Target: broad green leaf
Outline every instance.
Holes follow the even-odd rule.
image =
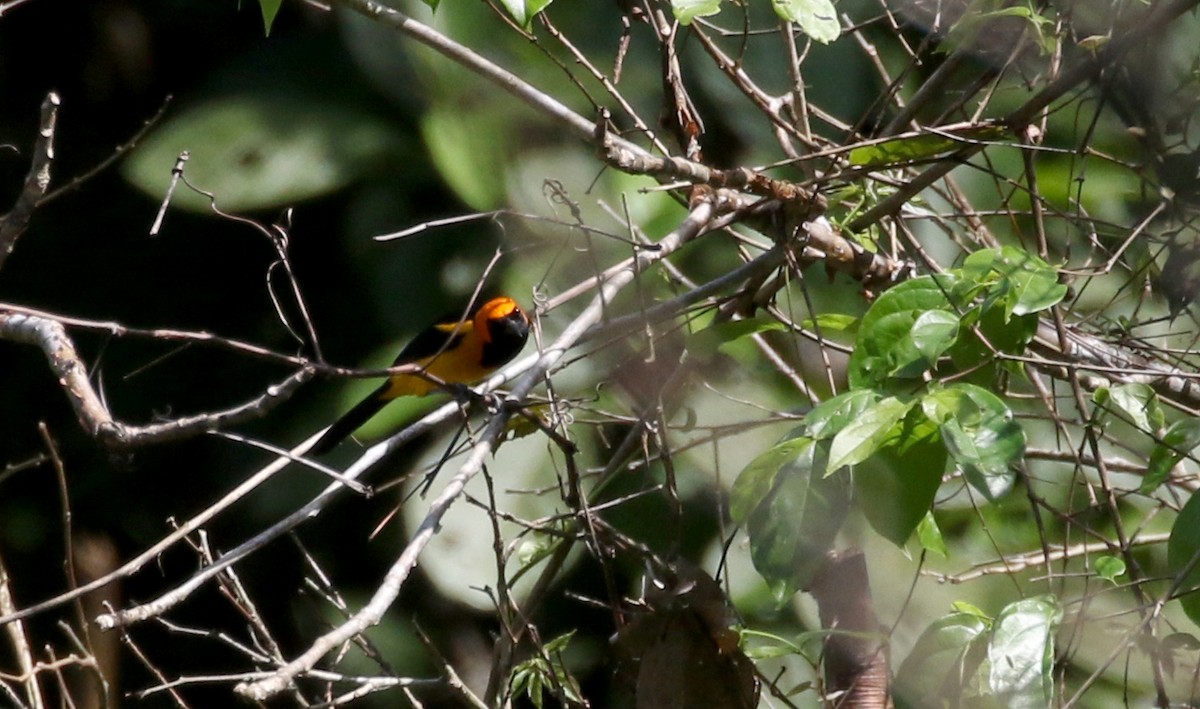
[[[806,414],[804,420],[805,432],[814,440],[830,439],[851,422],[859,418],[863,412],[879,401],[883,397],[878,393],[869,389],[855,389],[834,397],[819,404]]]
[[[695,333],[688,338],[688,350],[697,357],[704,358],[710,357],[730,342],[762,332],[786,330],[785,326],[777,320],[769,318],[745,318],[747,319],[726,321],[709,326]]]
[[[215,195],[217,207],[228,212],[277,208],[329,193],[347,185],[401,153],[395,126],[362,109],[319,96],[265,92],[254,94],[236,94],[193,105],[163,123],[147,137],[122,166],[122,176],[157,201],[163,198],[171,181],[171,170],[181,152],[190,152],[184,173],[190,183]],[[174,191],[171,206],[211,214],[209,198],[182,187]]]
[[[948,558],[949,554],[944,538],[931,509],[927,510],[921,521],[917,526],[918,541],[923,549],[931,553],[935,553],[944,558]]]
[[[1049,309],[1063,300],[1068,291],[1067,286],[1059,282],[1056,272],[1039,270],[1037,271],[1019,271],[1011,275],[1011,288],[1014,294],[1008,314],[1027,315]]]
[[[265,35],[269,36],[274,21],[282,4],[282,0],[259,0],[259,2],[264,24]]]
[[[771,585],[778,601],[782,604],[797,589],[807,587],[813,575],[824,562],[825,553],[829,550],[846,516],[849,505],[849,488],[844,477],[823,478],[817,471],[825,470],[826,444],[819,443],[806,447],[799,457],[781,468],[775,477],[774,486],[766,498],[752,513],[747,525],[752,560],[756,568]]]
[[[1017,601],[1004,608],[996,618],[988,648],[989,672],[988,679],[990,691],[1009,709],[1045,709],[1053,700],[1053,679],[1054,643],[1055,633],[1063,612],[1053,597],[1041,596]]]
[[[946,468],[947,452],[937,426],[914,407],[898,425],[892,427],[889,437],[875,454],[857,466],[853,476],[857,499],[869,523],[882,536],[902,549],[923,519],[928,515]]]
[[[775,484],[775,477],[783,466],[793,461],[814,444],[811,438],[792,438],[778,444],[759,455],[744,468],[737,478],[731,491],[730,514],[733,521],[738,524],[744,523],[757,506],[769,495]]]
[[[672,11],[676,19],[683,25],[688,25],[697,17],[711,16],[719,13],[721,0],[671,0]]]
[[[930,367],[935,364],[938,358],[954,344],[958,335],[959,317],[952,312],[943,310],[930,310],[918,316],[912,327],[911,338],[913,343]]]
[[[1185,613],[1194,624],[1200,625],[1200,591],[1194,590],[1200,587],[1200,562],[1195,561],[1200,554],[1200,495],[1194,493],[1178,514],[1171,531],[1167,549],[1168,567],[1172,576],[1177,578],[1184,574],[1177,596]]]
[[[1126,574],[1126,564],[1121,558],[1107,555],[1103,555],[1096,558],[1093,565],[1098,576],[1107,580],[1115,583],[1117,578]]]
[[[777,15],[783,20],[796,23],[805,34],[820,43],[828,44],[840,37],[841,29],[837,14],[831,0],[772,0],[772,5]]]
[[[960,272],[967,281],[983,284],[995,284],[990,297],[1004,303],[1003,310],[1006,322],[1014,315],[1020,316],[1032,314],[1049,308],[1061,301],[1067,293],[1067,286],[1058,282],[1058,272],[1033,253],[1016,247],[1006,246],[999,249],[987,249],[974,252],[966,258]]]
[[[820,330],[823,334],[827,332],[845,332],[852,333],[857,331],[859,320],[857,316],[839,313],[821,313],[814,319],[806,319],[801,323],[801,327],[807,330]]]
[[[959,279],[952,274],[936,274],[916,278],[905,281],[884,292],[872,305],[863,317],[860,326],[860,333],[866,332],[879,320],[893,313],[914,311],[918,314],[937,309],[954,311],[958,307],[963,307],[965,303],[953,299],[949,294]]]
[[[1001,399],[983,388],[970,384],[958,384],[931,392],[920,401],[927,418],[939,424],[948,451],[962,469],[969,483],[990,500],[996,499],[1010,490],[1014,480],[1010,467],[1022,457],[1025,446],[1024,430],[1012,418],[1011,412]]]
[[[1172,469],[1200,443],[1200,419],[1190,418],[1175,422],[1171,425],[1151,453],[1144,479],[1139,489],[1143,494],[1149,494],[1157,490],[1160,485],[1167,480]]]
[[[918,377],[929,368],[930,362],[914,340],[914,327],[922,316],[932,311],[955,313],[958,300],[948,295],[957,280],[953,276],[940,275],[921,277],[904,282],[887,291],[875,302],[862,319],[848,369],[848,377],[852,389],[871,387],[889,388],[898,385],[893,379]],[[941,331],[941,316],[929,316],[915,332],[930,351],[942,349],[943,345],[936,331]]]
[[[1110,387],[1100,387],[1093,394],[1093,401],[1099,405],[1116,409],[1121,412],[1140,430],[1150,432],[1157,432],[1165,424],[1165,415],[1159,403],[1156,392],[1148,385],[1141,383],[1128,383]]]
[[[984,644],[987,639],[988,624],[983,618],[972,614],[956,612],[935,621],[923,632],[898,670],[896,676],[896,694],[906,705],[915,707],[958,706],[965,689],[963,683],[976,674],[977,667],[984,657]]]
[[[993,349],[1003,353],[1022,355],[1038,329],[1038,316],[1031,315],[1007,317],[1001,304],[994,303],[989,306],[977,306],[963,315],[964,325],[956,342],[946,353],[959,371],[967,374],[960,380],[990,387],[994,382],[1001,364],[997,360]],[[970,329],[970,324],[977,328],[983,339]]]
[[[844,467],[858,464],[876,452],[889,437],[895,427],[913,406],[913,402],[903,402],[893,397],[889,397],[878,402],[866,410],[857,418],[846,425],[834,436],[830,450],[828,475]]]

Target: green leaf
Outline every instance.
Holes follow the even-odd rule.
[[[721,0],[671,0],[672,12],[681,25],[687,26],[697,17],[711,16],[719,13]]]
[[[1191,566],[1179,585],[1178,599],[1185,613],[1194,624],[1200,625],[1200,591],[1195,590],[1200,584],[1200,563],[1192,563],[1200,553],[1200,494],[1193,494],[1180,511],[1173,525],[1168,542],[1167,552],[1168,567],[1172,576],[1178,578]]]
[[[955,612],[968,614],[981,619],[990,625],[993,620],[991,616],[978,607],[968,601],[954,601],[951,605]]]
[[[768,331],[782,331],[787,329],[783,324],[773,318],[745,318],[747,319],[725,321],[705,328],[688,337],[688,351],[699,358],[709,358],[728,344],[742,338]]]
[[[1058,282],[1058,272],[1033,253],[1016,247],[1006,246],[999,249],[985,249],[973,253],[965,259],[961,272],[966,280],[978,283],[991,283],[994,287],[990,296],[1003,302],[1006,323],[1013,315],[1023,316],[1045,310],[1062,301],[1068,291],[1066,286]]]
[[[796,23],[804,33],[816,41],[825,44],[831,43],[840,36],[841,28],[836,12],[831,0],[772,0],[772,5],[777,15],[783,20]]]
[[[1141,383],[1128,383],[1110,387],[1100,387],[1093,394],[1093,401],[1099,405],[1116,409],[1125,415],[1133,425],[1143,431],[1152,432],[1158,431],[1165,424],[1165,416],[1155,391],[1148,385]]]
[[[836,396],[819,404],[806,414],[804,421],[805,432],[814,440],[823,440],[831,438],[852,421],[856,420],[869,408],[882,398],[880,394],[869,389],[855,389]]]
[[[964,682],[975,675],[978,667],[984,656],[983,647],[987,638],[988,624],[985,619],[973,614],[956,612],[934,621],[921,635],[898,670],[896,677],[896,694],[907,707],[961,706],[960,698],[964,692]]]
[[[892,381],[899,378],[918,378],[931,367],[936,357],[953,345],[956,335],[948,334],[949,319],[943,315],[926,315],[936,311],[955,317],[953,304],[958,302],[949,295],[956,281],[953,276],[938,275],[911,279],[887,291],[877,300],[863,317],[849,365],[848,377],[852,389],[874,387],[892,388],[904,383]],[[927,355],[936,353],[932,359]]]
[[[823,333],[830,332],[843,332],[852,333],[857,330],[859,321],[857,316],[840,313],[821,313],[814,319],[806,319],[801,323],[801,327],[807,330],[819,330]]]
[[[265,35],[269,36],[274,21],[282,4],[282,0],[259,0],[259,2],[264,24]]]
[[[515,21],[525,29],[529,29],[535,17],[550,4],[551,0],[500,0],[501,3]],[[437,0],[425,0],[435,8]]]
[[[933,391],[920,401],[927,418],[939,424],[948,451],[962,469],[969,483],[990,500],[995,500],[1010,490],[1014,480],[1010,467],[1022,457],[1025,447],[1024,431],[1012,418],[1012,413],[1001,399],[983,388],[970,384],[957,384],[950,387]]]
[[[332,192],[348,184],[400,153],[395,126],[361,109],[323,97],[265,92],[252,95],[238,94],[196,104],[164,122],[143,141],[122,166],[123,177],[157,201],[162,199],[171,181],[172,167],[183,150],[191,153],[184,172],[190,183],[215,194],[217,206],[226,211],[241,211],[282,207]],[[182,187],[174,192],[171,206],[211,214],[209,198]]]
[[[950,138],[934,134],[920,134],[854,148],[849,155],[850,164],[858,166],[881,166],[908,162],[936,156],[954,149],[958,144]]]
[[[1139,489],[1143,494],[1149,494],[1153,492],[1167,480],[1172,469],[1200,443],[1200,419],[1192,418],[1178,421],[1170,426],[1151,453],[1144,479]]]
[[[792,462],[814,444],[811,438],[794,438],[780,443],[758,456],[747,465],[739,475],[731,491],[730,514],[733,521],[738,524],[743,524],[758,505],[769,496],[775,484],[775,477],[783,466]]]
[[[935,157],[965,146],[971,141],[995,140],[1006,136],[1006,130],[998,126],[978,126],[955,132],[951,134],[927,133],[905,136],[852,149],[849,155],[851,165],[872,167],[905,163]]]
[[[846,516],[849,505],[849,489],[844,477],[825,478],[818,473],[826,468],[826,443],[807,446],[798,458],[784,466],[775,477],[775,484],[769,495],[751,514],[747,527],[750,543],[751,558],[755,567],[771,585],[778,602],[783,603],[797,589],[807,587],[813,575],[821,566]]]
[[[893,396],[878,402],[866,410],[857,418],[849,423],[834,436],[830,450],[828,474],[832,474],[841,468],[858,464],[874,454],[889,437],[893,429],[913,406],[914,402],[903,402]]]
[[[1004,608],[996,618],[988,648],[989,672],[988,679],[990,691],[1009,709],[1044,709],[1051,704],[1053,697],[1053,678],[1054,644],[1055,632],[1062,616],[1062,611],[1053,597],[1043,596],[1016,601]]]
[[[873,456],[856,467],[853,476],[857,499],[863,512],[874,530],[902,549],[915,529],[928,514],[941,483],[948,456],[938,428],[918,408],[913,408],[905,417],[900,425],[894,427],[884,445]]]
[[[932,367],[940,356],[950,348],[957,339],[960,319],[956,314],[943,310],[930,310],[918,316],[911,329],[911,338],[917,350],[924,358],[928,366]]]
[[[1107,580],[1115,583],[1117,578],[1126,574],[1126,564],[1121,558],[1107,555],[1098,556],[1094,561],[1094,567],[1098,576]]]
[[[943,558],[948,558],[949,554],[941,531],[931,510],[927,510],[921,521],[917,526],[918,540],[922,548],[929,552],[937,554]]]

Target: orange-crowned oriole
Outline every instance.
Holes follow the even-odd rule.
[[[424,330],[403,348],[392,366],[419,364],[426,373],[448,384],[469,384],[484,378],[516,356],[524,346],[529,332],[529,319],[512,298],[496,297],[484,303],[465,321],[440,322]],[[436,384],[415,374],[398,374],[391,377],[374,392],[333,423],[310,449],[310,454],[319,455],[328,452],[362,425],[390,401],[398,397],[411,395],[422,396],[439,388]]]

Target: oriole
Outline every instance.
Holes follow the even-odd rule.
[[[529,319],[512,298],[496,297],[482,304],[467,320],[436,323],[419,334],[403,348],[392,366],[419,364],[424,372],[448,384],[469,384],[484,378],[516,356],[524,346],[529,332]],[[328,452],[357,429],[394,398],[412,395],[423,396],[437,389],[437,385],[415,374],[398,374],[391,377],[374,392],[333,423],[311,448],[309,454],[318,455]]]

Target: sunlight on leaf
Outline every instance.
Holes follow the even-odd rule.
[[[671,5],[674,16],[682,25],[687,26],[697,17],[705,17],[719,14],[721,0],[671,0]]]
[[[1007,707],[1014,709],[1043,709],[1051,704],[1053,696],[1053,670],[1055,633],[1063,613],[1053,596],[1042,596],[1019,600],[1005,607],[997,616],[988,648],[989,672],[988,678],[990,691]]]
[[[835,41],[841,35],[841,26],[831,0],[772,0],[772,5],[777,15],[783,20],[796,23],[804,33],[816,41],[825,44]]]
[[[832,474],[843,467],[856,465],[875,453],[892,432],[893,427],[903,418],[914,404],[903,402],[892,396],[877,403],[863,412],[860,416],[847,425],[834,437],[830,451],[828,475]]]
[[[264,24],[265,35],[269,36],[274,21],[282,5],[282,0],[259,0],[260,7]]]

